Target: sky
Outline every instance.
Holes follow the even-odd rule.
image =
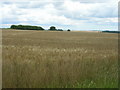
[[[58,29],[62,29],[67,30],[67,29],[74,30],[118,30],[118,0],[4,0],[0,2],[0,12],[2,12],[0,15],[1,18],[0,19],[1,22],[0,27],[4,28],[8,28],[12,25],[14,24],[17,25],[21,24],[24,25],[33,25],[40,26],[46,29],[49,29],[50,26],[54,26]]]

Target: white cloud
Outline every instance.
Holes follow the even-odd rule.
[[[64,0],[60,1],[56,0],[52,0],[48,1],[49,0],[40,1],[26,0],[22,1],[15,0],[13,3],[13,0],[6,0],[6,1],[2,3],[2,15],[3,23],[4,25],[9,24],[32,24],[36,25],[40,24],[51,25],[55,24],[61,26],[67,25],[71,28],[76,29],[77,26],[77,29],[81,28],[81,27],[85,29],[91,28],[91,30],[93,25],[96,30],[98,26],[96,25],[107,25],[112,23],[116,23],[118,22],[117,19],[117,0],[107,0],[106,3],[100,2],[100,0],[95,0],[93,3],[93,0],[85,0],[83,3],[82,0]],[[116,29],[117,26],[113,26],[114,28],[112,29]],[[105,26],[108,27],[109,29],[109,26]],[[90,27],[88,25],[91,25]],[[101,29],[103,28],[102,26]]]

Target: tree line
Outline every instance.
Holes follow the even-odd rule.
[[[29,30],[45,30],[41,27],[35,26],[23,25],[11,25],[10,29],[11,28],[12,29],[16,29]]]
[[[45,30],[45,29],[39,26],[35,26],[25,25],[11,25],[10,29],[11,27],[11,29],[15,29],[28,30]],[[49,30],[54,31],[64,31],[61,29],[56,29],[56,27],[55,26],[51,26]],[[69,31],[70,31],[70,29],[66,30]]]
[[[101,32],[110,33],[120,33],[120,31],[109,31],[105,30],[107,31],[103,31]]]

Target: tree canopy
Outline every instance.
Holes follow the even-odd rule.
[[[51,26],[49,30],[57,30],[55,26]]]
[[[71,31],[69,28],[67,31]]]
[[[37,26],[23,25],[11,25],[10,29],[11,28],[12,29],[16,29],[29,30],[45,30],[41,27]]]

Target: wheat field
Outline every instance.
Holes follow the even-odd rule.
[[[20,30],[2,30],[2,55],[3,75],[2,79],[3,88],[117,88],[118,86],[118,34],[107,33],[95,32],[72,32],[62,31],[64,32],[58,31],[57,32],[51,31],[34,31],[30,30],[26,31]]]

